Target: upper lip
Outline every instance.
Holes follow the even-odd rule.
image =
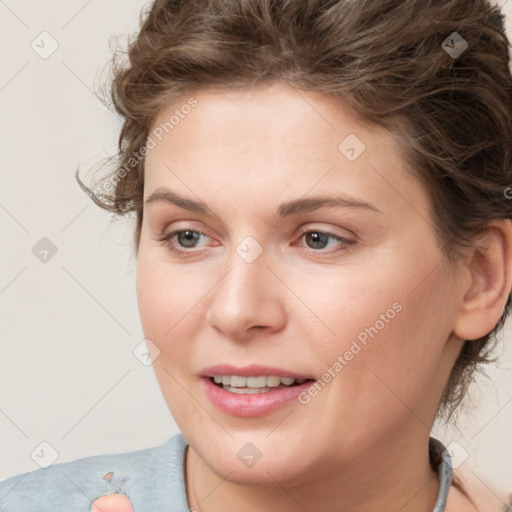
[[[212,377],[216,375],[235,376],[243,376],[247,377],[256,376],[271,376],[288,377],[296,379],[314,379],[309,375],[300,373],[272,366],[253,364],[245,366],[239,367],[228,364],[220,364],[204,368],[201,374],[202,377]]]

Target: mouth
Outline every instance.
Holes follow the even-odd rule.
[[[246,417],[261,417],[272,413],[285,407],[294,405],[301,394],[306,392],[316,379],[305,374],[301,374],[275,367],[256,365],[237,367],[230,365],[218,365],[206,369],[201,373],[202,389],[206,396],[218,410],[231,416]]]
[[[306,379],[302,378],[298,379],[291,377],[272,375],[251,376],[249,377],[237,375],[214,375],[213,377],[209,377],[210,381],[215,385],[230,393],[243,394],[259,394],[297,386],[309,381],[313,382],[315,379]]]
[[[265,416],[285,407],[292,407],[302,393],[306,392],[315,380],[311,375],[300,373],[275,366],[253,364],[246,366],[235,366],[231,364],[220,364],[203,369],[200,375],[204,393],[214,406],[220,411],[231,416],[250,417]]]

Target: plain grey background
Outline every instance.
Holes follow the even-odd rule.
[[[129,451],[160,444],[178,431],[162,397],[151,367],[144,366],[133,353],[143,340],[135,293],[136,262],[131,250],[132,220],[111,221],[111,215],[95,206],[79,188],[73,176],[79,163],[83,168],[81,174],[86,181],[94,164],[115,151],[120,122],[94,97],[110,56],[109,37],[137,31],[140,10],[150,3],[137,0],[0,1],[0,40],[2,56],[0,71],[1,146],[0,225],[2,229],[2,263],[0,267],[0,303],[2,338],[0,365],[0,479],[34,469],[56,457],[57,463],[95,454]],[[499,351],[500,361],[487,370],[490,380],[480,378],[472,390],[477,405],[462,420],[461,430],[435,428],[435,433],[452,448],[462,470],[499,488],[512,490],[512,333],[510,321]],[[504,2],[507,15],[512,17],[512,0]],[[512,34],[511,17],[507,29]]]

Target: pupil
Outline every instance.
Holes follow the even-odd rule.
[[[199,234],[189,230],[187,230],[178,234],[178,237],[182,237],[180,239],[180,244],[184,246],[185,247],[194,247],[193,242],[197,239]],[[184,242],[186,243],[182,244],[182,240],[186,241]],[[192,242],[189,246],[188,242]]]
[[[316,249],[317,249],[325,247],[325,243],[321,243],[322,237],[325,239],[326,235],[322,233],[317,232],[313,232],[306,235],[311,239],[313,239],[313,244],[321,242],[320,243],[321,247],[312,247]]]

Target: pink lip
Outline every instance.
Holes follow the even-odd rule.
[[[312,385],[313,381],[309,380],[299,385],[274,390],[262,393],[246,395],[228,392],[217,385],[208,377],[203,377],[201,381],[206,395],[215,406],[224,413],[236,416],[249,417],[263,416],[269,414],[291,402],[297,399],[300,394],[308,389]],[[244,375],[236,372],[220,372],[214,374],[235,375]],[[269,375],[276,375],[276,373],[269,373]],[[261,372],[256,375],[264,375]]]
[[[255,364],[241,367],[237,367],[229,364],[221,364],[219,365],[211,366],[204,369],[200,375],[203,377],[212,377],[216,375],[243,376],[247,377],[256,376],[271,376],[288,377],[298,379],[314,379],[311,375],[300,374],[276,367],[259,365]]]

